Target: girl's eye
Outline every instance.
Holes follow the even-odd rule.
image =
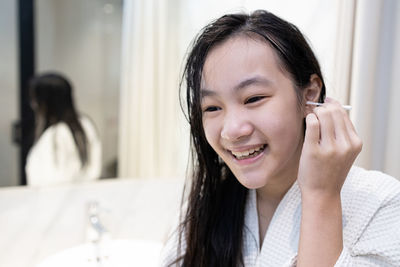
[[[254,96],[256,97],[251,97],[246,100],[245,103],[246,104],[248,104],[256,102],[266,97],[264,96]]]
[[[204,108],[204,112],[212,112],[220,110],[220,108],[216,106],[211,106],[207,107],[205,110]]]

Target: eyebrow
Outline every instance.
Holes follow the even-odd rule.
[[[239,91],[246,88],[247,87],[254,84],[269,85],[272,83],[271,81],[264,77],[257,75],[246,79],[245,79],[238,84],[234,87],[234,91]],[[205,88],[202,88],[201,91],[201,98],[203,98],[207,96],[212,96],[216,95],[216,92]]]

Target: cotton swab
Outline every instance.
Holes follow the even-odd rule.
[[[313,102],[311,101],[307,101],[306,104],[310,105],[319,106],[323,105],[324,103]],[[342,105],[342,107],[346,110],[350,110],[353,108],[349,105]]]

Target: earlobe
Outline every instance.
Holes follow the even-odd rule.
[[[307,101],[318,102],[320,95],[322,86],[322,82],[320,78],[317,74],[312,74],[310,77],[310,82],[308,86],[303,90],[303,97],[304,117],[305,117],[310,113],[312,112],[313,108],[313,106],[307,105],[306,104]]]

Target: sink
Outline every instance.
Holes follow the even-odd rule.
[[[86,243],[60,252],[47,258],[36,267],[108,267],[122,267],[145,266],[147,267],[158,266],[162,247],[162,243],[158,242],[143,240],[109,240],[98,243]]]

